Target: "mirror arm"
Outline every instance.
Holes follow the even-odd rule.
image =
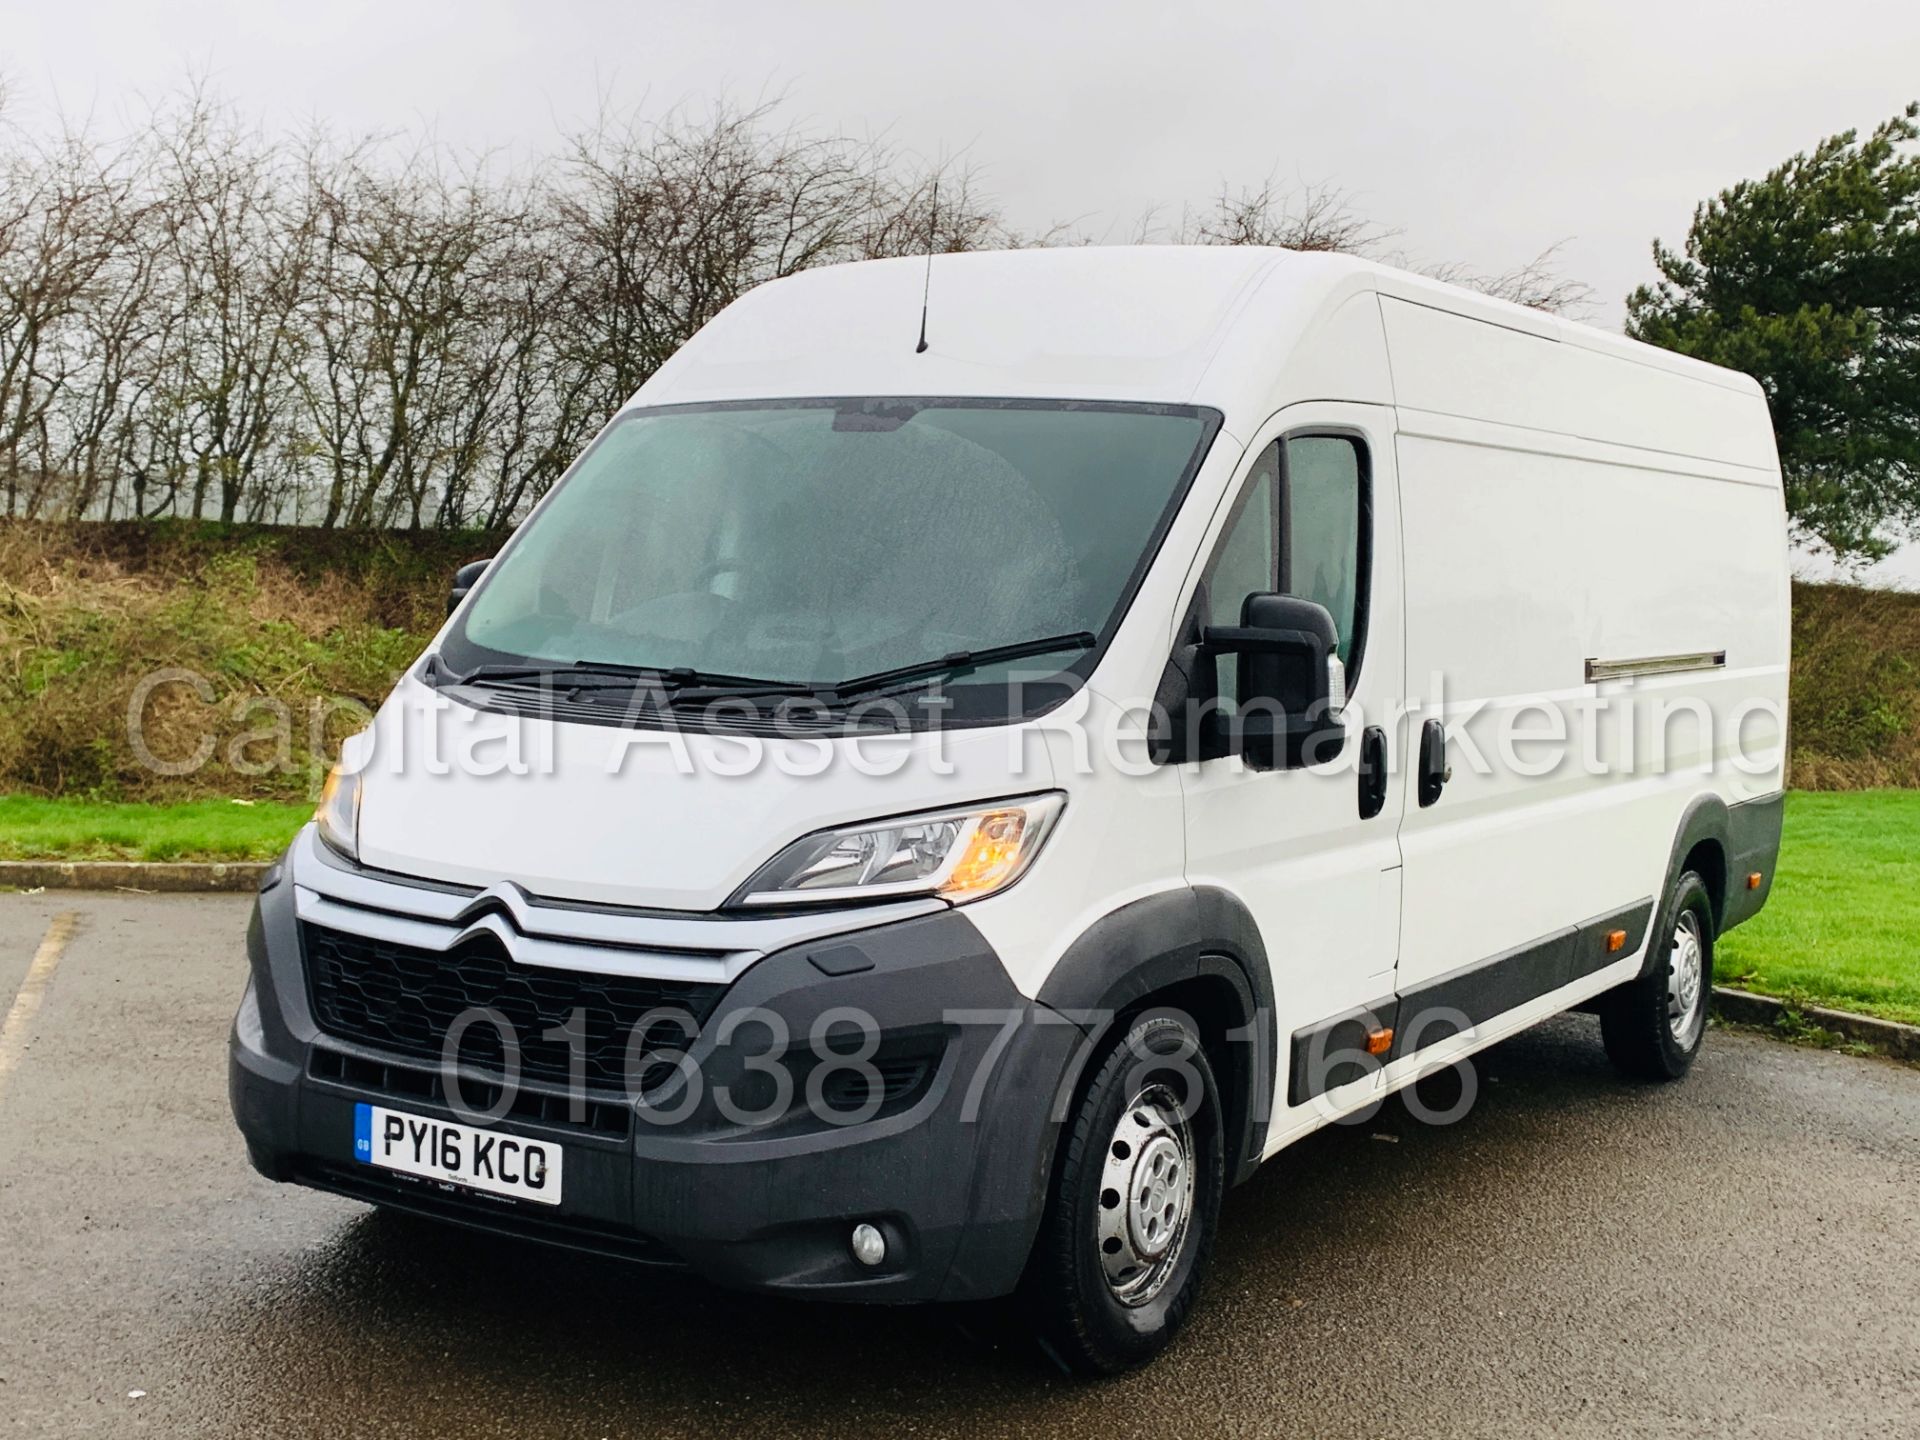
[[[1328,650],[1322,637],[1304,630],[1233,626],[1207,626],[1202,631],[1201,650],[1215,654],[1271,653],[1289,650],[1303,650],[1323,660]]]

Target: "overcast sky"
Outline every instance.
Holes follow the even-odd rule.
[[[317,114],[350,131],[431,124],[449,144],[535,153],[593,110],[598,95],[649,111],[782,94],[789,118],[823,128],[884,135],[922,156],[963,155],[1017,225],[1072,221],[1092,235],[1125,241],[1146,209],[1204,205],[1224,180],[1337,183],[1414,258],[1502,271],[1563,240],[1562,268],[1597,291],[1596,324],[1619,326],[1625,292],[1651,275],[1649,240],[1680,241],[1695,202],[1845,127],[1868,128],[1920,94],[1920,5],[1911,1],[1609,0],[1608,4],[1471,0],[1436,3],[1206,3],[965,0],[949,4],[600,0],[302,0],[0,0],[0,73],[12,83],[17,120],[45,118],[53,104],[109,122],[200,69],[247,109],[289,127]]]

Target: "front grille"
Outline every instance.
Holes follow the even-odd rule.
[[[387,1051],[440,1061],[449,1030],[466,1014],[457,1056],[461,1065],[504,1074],[508,1052],[500,1027],[478,1012],[490,1009],[505,1019],[517,1044],[522,1077],[571,1084],[577,1044],[562,1032],[579,1014],[584,1082],[628,1091],[629,1046],[643,1073],[635,1077],[643,1094],[673,1072],[672,1062],[657,1059],[658,1051],[682,1049],[710,1012],[724,987],[720,985],[607,976],[513,964],[493,940],[483,937],[445,953],[403,946],[302,922],[301,932],[316,1023],[328,1034]]]

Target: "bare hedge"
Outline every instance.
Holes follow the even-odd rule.
[[[68,129],[49,138],[0,121],[0,478],[6,517],[52,519],[196,518],[360,529],[499,528],[525,511],[596,429],[698,327],[748,287],[819,264],[910,253],[1078,240],[1070,230],[1017,235],[961,166],[926,165],[885,144],[782,126],[771,109],[717,108],[703,117],[652,123],[605,117],[529,165],[459,156],[423,137],[271,136],[202,89],[189,89],[117,138]],[[1210,211],[1165,227],[1145,219],[1136,238],[1378,251],[1392,235],[1354,216],[1335,188],[1291,194],[1272,185],[1223,190]],[[1551,253],[1505,277],[1439,272],[1548,309],[1579,304],[1586,291],[1552,273]]]

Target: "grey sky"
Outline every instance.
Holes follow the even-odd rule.
[[[1360,212],[1403,233],[1395,244],[1416,259],[1503,270],[1564,239],[1561,268],[1597,290],[1596,324],[1619,325],[1625,291],[1651,274],[1647,243],[1656,234],[1677,242],[1697,200],[1846,126],[1869,127],[1920,93],[1920,6],[1888,0],[1786,4],[1619,0],[1603,5],[1451,0],[1447,3],[1006,3],[707,3],[303,0],[92,0],[88,3],[0,0],[0,69],[16,90],[16,118],[32,123],[58,102],[111,123],[135,95],[158,96],[196,67],[247,109],[288,125],[317,114],[348,130],[432,123],[448,143],[536,152],[593,109],[597,93],[651,110],[784,93],[789,117],[825,128],[885,134],[922,155],[963,153],[1016,224],[1074,220],[1088,233],[1123,241],[1149,206],[1203,205],[1223,179],[1334,182],[1350,191]]]

